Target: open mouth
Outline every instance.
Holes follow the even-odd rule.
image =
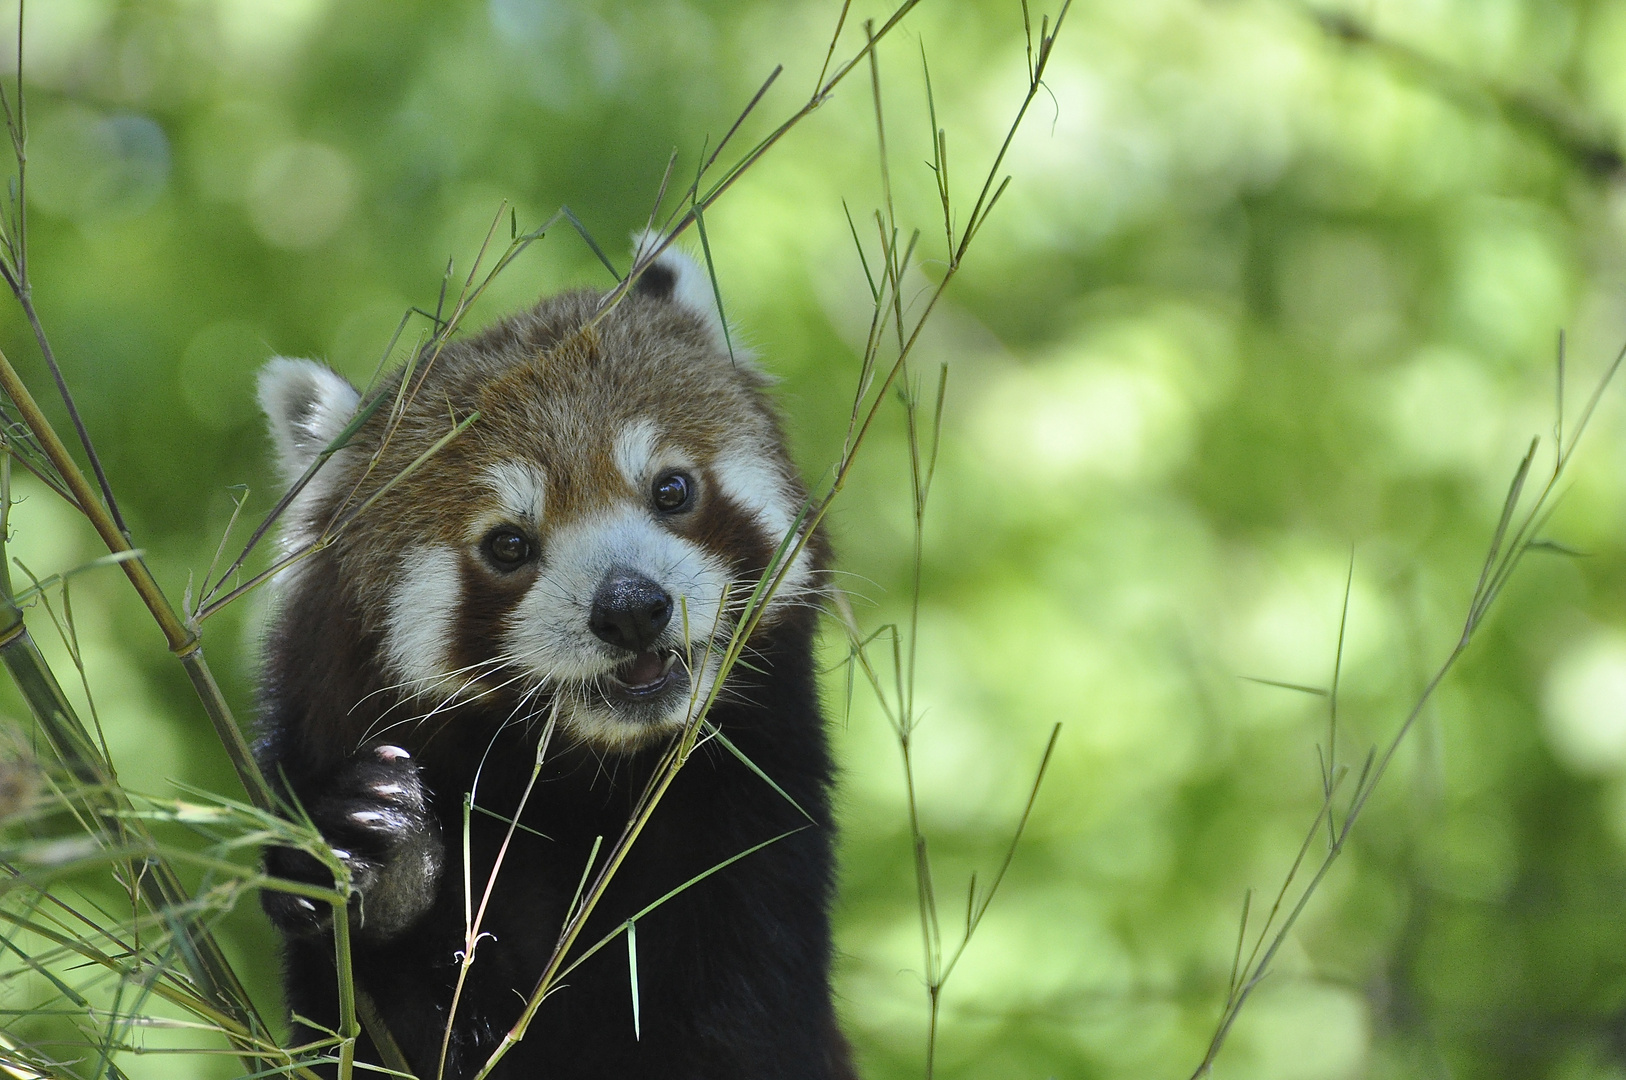
[[[660,696],[670,689],[687,684],[687,671],[678,664],[679,656],[677,650],[663,650],[659,652],[641,652],[603,677],[604,688],[613,696],[626,701],[646,701]]]

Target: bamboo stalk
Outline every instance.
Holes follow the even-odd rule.
[[[77,715],[24,623],[22,611],[16,606],[5,560],[5,529],[9,508],[9,455],[0,464],[0,626],[0,659],[23,695],[40,728],[61,760],[84,783],[80,798],[101,827],[121,844],[132,841],[153,851],[157,846],[141,821],[129,815],[134,808],[118,786],[111,767]],[[197,924],[178,919],[175,929],[186,937],[188,947],[181,950],[189,975],[206,997],[227,1012],[245,1031],[262,1035],[267,1029],[212,933]],[[168,910],[191,899],[167,861],[150,854],[137,878],[145,901],[156,913]]]
[[[13,678],[54,750],[74,773],[87,781],[87,789],[96,792],[83,797],[100,824],[114,835],[150,847],[156,846],[144,829],[124,814],[134,808],[111,780],[93,739],[72,709],[34,640],[19,622],[0,646],[0,660]],[[191,976],[207,997],[223,1007],[248,1030],[266,1031],[263,1021],[246,1006],[250,1000],[212,935],[195,926],[183,925],[191,946],[183,951]],[[156,911],[188,901],[188,894],[168,864],[156,856],[148,856],[145,872],[138,875],[145,900]]]
[[[261,810],[274,810],[276,801],[206,663],[199,633],[181,620],[140,557],[130,557],[119,564],[158,624],[172,652],[180,659],[252,803]],[[77,504],[111,553],[121,553],[133,550],[130,542],[101,501],[6,356],[0,350],[0,387],[14,402],[26,426],[67,485]]]

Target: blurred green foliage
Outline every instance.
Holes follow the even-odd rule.
[[[1388,740],[1456,638],[1508,481],[1533,435],[1550,464],[1558,330],[1567,329],[1569,419],[1626,336],[1626,174],[1609,149],[1626,135],[1626,4],[1615,0],[1352,0],[1336,20],[1286,0],[1078,0],[1042,94],[1007,163],[1014,179],[927,335],[917,371],[950,370],[943,450],[925,537],[917,768],[946,921],[972,870],[996,866],[1052,722],[1066,723],[1051,773],[1008,881],[947,989],[941,1077],[1185,1077],[1201,1058],[1224,996],[1244,891],[1273,896],[1320,802],[1327,702],[1240,678],[1329,685],[1351,552],[1355,563],[1341,683],[1340,763]],[[208,564],[241,483],[260,513],[276,498],[250,385],[269,354],[316,355],[365,382],[408,305],[433,306],[448,259],[465,270],[503,198],[526,227],[567,203],[622,264],[675,146],[682,177],[778,62],[787,69],[745,132],[761,134],[811,90],[839,6],[829,1],[36,0],[28,6],[31,265],[37,302],[140,547],[175,596]],[[1626,1076],[1626,429],[1618,389],[1605,400],[1548,535],[1584,555],[1534,555],[1401,751],[1367,817],[1235,1029],[1214,1075],[1277,1079]],[[861,220],[880,199],[868,89],[855,79],[706,216],[728,313],[776,376],[799,461],[817,478],[838,454],[870,305],[842,206]],[[920,1076],[926,1013],[898,750],[876,709],[835,670],[828,694],[844,765],[840,996],[866,1076]],[[926,0],[882,54],[895,191],[922,232],[922,285],[942,257],[918,47],[928,52],[957,197],[967,204],[1025,86],[1021,9],[1016,0]],[[234,794],[236,781],[161,637],[114,570],[76,579],[73,611],[108,742],[128,786],[162,795],[177,780]],[[867,628],[907,615],[911,519],[902,421],[880,432],[832,520],[846,582]],[[561,229],[500,278],[473,325],[559,287],[609,281],[583,243]],[[97,555],[91,534],[36,484],[14,516],[14,554],[42,575]],[[246,718],[261,600],[232,607],[204,628],[215,670]],[[251,903],[226,928],[263,1002],[276,1000],[273,935]],[[48,382],[27,328],[10,302],[0,305],[0,341],[44,399]],[[132,1077],[231,1076],[233,1058],[131,1058]]]

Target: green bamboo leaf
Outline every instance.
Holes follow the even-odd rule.
[[[641,1024],[636,935],[636,920],[628,920],[625,927],[627,937],[630,989],[635,1041],[641,1041]]]
[[[812,824],[817,824],[816,820],[774,780],[728,739],[725,734],[707,719],[703,723],[708,735],[717,741],[752,772],[766,783]]]

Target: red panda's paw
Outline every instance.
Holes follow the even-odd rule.
[[[350,906],[351,923],[362,936],[386,941],[410,927],[432,906],[439,888],[444,852],[439,826],[417,768],[406,751],[389,744],[363,749],[325,786],[325,791],[306,805],[312,820],[349,873],[352,895]],[[287,893],[266,892],[264,903],[271,920],[288,934],[311,933],[325,928],[332,916],[326,905]],[[267,870],[274,875],[329,885],[334,877],[316,858],[295,849],[277,848],[267,850]]]
[[[261,904],[272,924],[284,934],[293,937],[309,936],[327,929],[331,923],[331,906],[323,901],[266,887],[260,891]],[[274,847],[265,849],[265,869],[269,876],[325,887],[331,887],[331,876],[322,864],[304,852],[296,849]]]

